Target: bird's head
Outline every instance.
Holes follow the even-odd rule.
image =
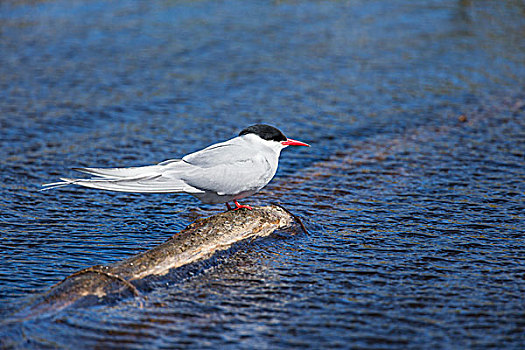
[[[270,144],[274,147],[280,149],[284,148],[288,146],[304,146],[309,147],[311,146],[303,142],[288,138],[278,129],[272,126],[263,124],[256,124],[243,129],[239,134],[239,136],[253,134],[257,136],[262,140]]]

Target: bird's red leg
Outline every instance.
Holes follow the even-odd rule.
[[[236,206],[237,207],[232,210],[237,210],[243,208],[250,210],[254,209],[251,206],[247,205],[242,205],[237,202],[237,200],[234,200],[234,202]]]
[[[232,209],[228,202],[225,203],[228,209],[228,210],[232,210]]]

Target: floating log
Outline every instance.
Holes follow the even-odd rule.
[[[216,253],[230,248],[235,244],[244,240],[267,236],[277,230],[282,230],[297,225],[304,230],[302,223],[282,207],[274,206],[257,207],[252,210],[241,210],[224,212],[207,218],[197,220],[165,242],[149,250],[113,264],[94,266],[74,273],[55,285],[34,303],[17,316],[25,318],[48,312],[55,312],[72,304],[89,304],[102,302],[108,299],[129,296],[142,297],[139,287],[144,279],[163,276],[180,267],[208,259]]]

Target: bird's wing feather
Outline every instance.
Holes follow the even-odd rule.
[[[265,158],[260,155],[252,155],[252,158],[244,158],[230,159],[228,163],[218,163],[213,166],[210,162],[206,162],[206,167],[195,167],[189,172],[182,174],[182,178],[184,182],[193,187],[206,191],[214,192],[220,195],[235,195],[242,192],[251,191],[257,192],[270,181],[274,174],[269,163]]]
[[[179,179],[175,181],[162,175],[155,175],[157,176],[141,177],[142,178],[127,179],[93,178],[91,179],[78,179],[62,178],[64,185],[73,184],[92,188],[124,192],[153,193],[173,193],[182,192],[196,194],[204,192],[187,184],[183,181]]]
[[[182,160],[176,159],[164,161],[156,165],[143,166],[137,167],[115,168],[73,168],[73,170],[89,174],[103,177],[107,177],[126,178],[140,176],[147,174],[162,172],[162,169],[168,166],[181,161]]]
[[[253,147],[248,146],[245,139],[237,137],[221,143],[215,144],[197,152],[188,155],[182,158],[183,161],[193,166],[192,170],[182,174],[182,178],[185,182],[193,187],[206,191],[214,192],[220,195],[235,195],[241,192],[250,191],[258,191],[268,183],[274,175],[275,171],[268,160],[262,153],[254,151]]]
[[[215,144],[196,152],[187,155],[182,158],[182,161],[201,168],[209,168],[224,164],[231,164],[238,162],[248,161],[254,155],[250,148],[245,145],[242,140],[236,139],[232,139],[225,142]]]
[[[191,166],[179,160],[169,160],[156,165],[139,167],[123,168],[74,168],[76,170],[97,176],[89,179],[83,179],[61,178],[62,182],[44,185],[43,190],[59,187],[71,184],[80,185],[86,187],[109,190],[125,192],[160,193],[184,192],[191,193],[202,193],[203,191],[195,188],[185,182],[181,179],[180,174],[186,172]]]

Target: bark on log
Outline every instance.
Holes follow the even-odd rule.
[[[257,207],[250,211],[246,210],[229,211],[196,221],[164,243],[152,249],[129,258],[106,266],[95,266],[76,272],[54,286],[44,295],[19,315],[24,318],[34,316],[51,311],[55,312],[74,303],[97,303],[107,298],[114,297],[119,298],[125,296],[140,296],[140,292],[136,285],[142,280],[152,276],[162,276],[173,270],[185,265],[208,259],[217,252],[227,250],[236,243],[252,238],[269,236],[274,231],[292,227],[294,223],[304,229],[301,223],[292,215],[281,207],[275,206]]]

